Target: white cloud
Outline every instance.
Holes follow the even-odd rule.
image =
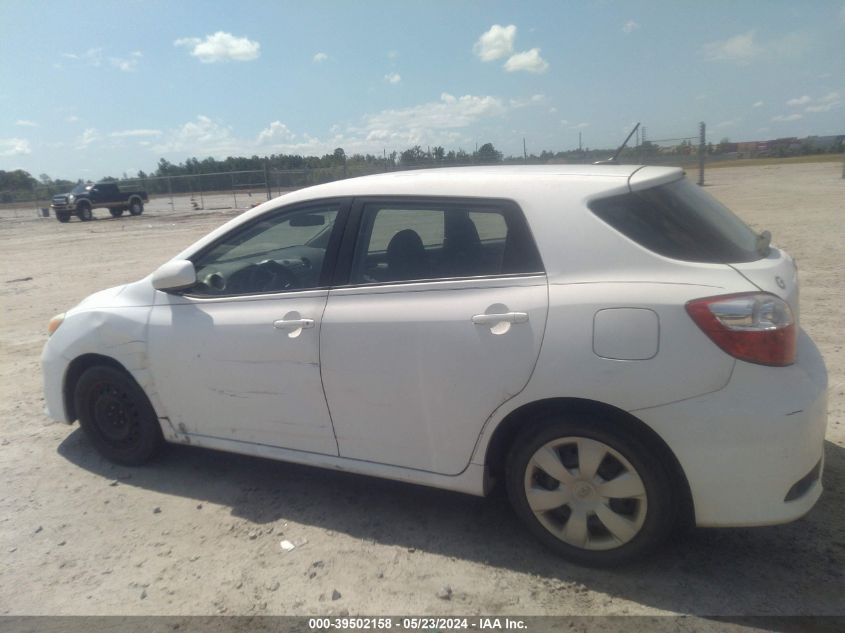
[[[257,141],[259,145],[268,143],[292,140],[295,136],[287,126],[279,121],[274,121],[266,128],[261,131],[258,136]]]
[[[834,91],[818,99],[813,105],[809,105],[804,111],[813,113],[822,112],[828,112],[841,106],[842,100],[841,92]]]
[[[396,60],[399,56],[399,55],[398,51],[392,50],[391,50],[387,52],[387,58],[391,60]]]
[[[23,127],[39,127],[38,123],[34,122],[35,121],[21,119],[16,121],[15,125]]]
[[[98,67],[102,64],[102,48],[97,47],[95,48],[90,48],[83,53],[75,54],[77,53],[62,53],[62,57],[72,60],[81,62],[91,66]]]
[[[83,133],[77,140],[77,149],[85,149],[92,143],[99,140],[100,136],[96,129],[92,128],[86,128]]]
[[[79,117],[75,115],[70,115],[65,118],[65,121],[69,123],[73,123],[81,121]]]
[[[351,130],[363,135],[367,141],[383,143],[406,144],[420,144],[426,139],[437,137],[439,132],[464,128],[482,119],[500,116],[509,109],[498,97],[466,95],[457,97],[447,93],[442,93],[440,101],[394,110],[387,110],[365,117],[363,128]]]
[[[774,38],[762,41],[757,38],[755,29],[745,33],[733,36],[725,40],[716,41],[704,44],[701,50],[705,58],[710,61],[732,62],[742,65],[746,65],[758,59],[772,60],[785,59],[793,59],[801,57],[813,43],[813,36],[807,31],[797,31]]]
[[[787,122],[799,120],[803,118],[803,115],[795,113],[797,114],[783,115],[778,115],[771,118],[771,122]]]
[[[476,55],[484,62],[493,61],[509,55],[513,50],[513,45],[517,30],[515,25],[502,26],[495,23],[490,29],[481,35],[474,45],[473,50]]]
[[[152,146],[153,151],[161,153],[183,153],[191,155],[222,156],[243,153],[250,150],[256,144],[242,142],[233,136],[231,128],[203,115],[198,115],[195,120],[189,122],[174,130],[169,131],[166,135],[166,140]]]
[[[31,150],[29,142],[27,139],[15,138],[9,138],[7,139],[0,139],[0,156],[13,156],[30,154]]]
[[[513,98],[509,100],[509,106],[514,109],[543,103],[545,100],[545,95],[541,94],[535,94],[528,97]]]
[[[713,128],[720,129],[736,126],[737,124],[737,120],[733,119],[735,120],[728,120],[717,123]]]
[[[570,126],[570,129],[583,129],[590,126],[590,123],[584,122],[582,122],[575,125]]]
[[[622,28],[623,32],[627,33],[631,33],[636,30],[640,28],[640,24],[635,21],[631,19],[624,24]]]
[[[385,81],[391,84],[397,84],[401,82],[401,75],[395,72],[392,72],[385,75],[384,78]]]
[[[713,61],[729,61],[741,63],[747,63],[762,53],[762,47],[755,43],[754,39],[756,31],[752,30],[749,32],[731,37],[725,40],[716,41],[704,44],[702,50],[706,59]]]
[[[329,58],[328,54],[327,54],[323,52],[318,52],[313,56],[312,61],[315,63],[321,63],[327,61]]]
[[[439,100],[393,110],[385,110],[364,116],[359,123],[349,126],[332,125],[326,136],[318,138],[305,133],[296,133],[281,121],[274,121],[251,137],[237,137],[227,124],[202,115],[176,129],[165,131],[157,142],[141,141],[151,152],[171,158],[186,156],[224,156],[275,153],[310,155],[329,153],[336,147],[343,147],[348,154],[374,152],[381,153],[382,148],[405,148],[411,145],[432,145],[467,146],[475,140],[464,129],[474,125],[492,120],[518,108],[533,105],[545,106],[546,98],[539,94],[511,100],[506,100],[493,96],[471,95],[457,96],[443,92]]]
[[[139,51],[134,51],[126,58],[111,57],[109,60],[112,66],[124,72],[131,72],[135,70],[141,57],[144,55]]]
[[[758,101],[754,103],[752,107],[757,108],[761,107],[765,104],[764,103],[763,101]]]
[[[547,70],[549,66],[548,62],[541,57],[539,48],[534,48],[527,51],[518,53],[510,57],[504,65],[504,69],[508,72],[516,72],[523,71],[538,74],[543,73]]]
[[[204,40],[193,37],[175,39],[174,46],[190,48],[190,54],[204,63],[211,63],[229,61],[249,61],[258,58],[260,54],[260,44],[245,37],[237,37],[227,32],[219,31],[211,35],[207,35]]]
[[[791,99],[786,102],[786,105],[794,107],[799,106],[805,105],[811,102],[813,100],[807,95],[803,95],[803,96],[796,98]]]
[[[110,137],[115,138],[140,137],[154,137],[162,135],[162,131],[155,129],[130,129],[128,130],[122,130],[113,132],[109,134]]]

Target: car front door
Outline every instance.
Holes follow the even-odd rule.
[[[453,475],[465,469],[484,422],[498,406],[524,389],[536,363],[546,320],[548,297],[546,279],[537,250],[520,210],[512,203],[493,201],[373,199],[356,202],[344,244],[346,264],[336,281],[346,283],[330,290],[321,330],[321,362],[323,381],[341,456]]]
[[[172,424],[183,433],[287,448],[337,456],[337,446],[322,388],[319,365],[319,342],[321,319],[328,293],[327,287],[345,208],[342,200],[270,213],[236,229],[193,257],[198,281],[195,286],[179,293],[159,293],[151,314],[149,330],[149,355],[158,393]]]

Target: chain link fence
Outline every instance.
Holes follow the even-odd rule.
[[[144,211],[150,214],[190,214],[248,209],[266,200],[300,188],[341,179],[395,170],[420,169],[464,165],[439,159],[430,152],[417,151],[412,159],[397,163],[391,158],[366,162],[346,161],[331,167],[307,168],[282,170],[264,169],[169,175],[129,178],[116,181],[122,190],[145,190],[151,198]],[[644,127],[636,129],[627,146],[618,157],[618,163],[671,166],[682,167],[700,184],[705,184],[705,166],[709,164],[754,156],[744,145],[754,145],[759,154],[759,144],[725,143],[714,144],[707,141],[705,124],[701,122],[694,135],[683,137],[652,138]],[[29,191],[0,192],[0,219],[33,219],[50,217],[50,201],[53,195],[68,193],[62,186],[38,186]],[[614,150],[579,149],[562,152],[543,151],[540,155],[525,153],[524,157],[510,157],[503,160],[507,164],[587,164],[609,159]]]

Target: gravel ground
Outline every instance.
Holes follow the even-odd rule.
[[[838,163],[712,169],[707,189],[797,257],[802,277],[802,322],[827,357],[831,383],[824,496],[805,519],[786,526],[752,529],[697,530],[674,541],[648,561],[617,571],[595,571],[566,564],[535,544],[511,513],[501,492],[485,500],[436,490],[187,447],[171,447],[156,464],[140,469],[119,468],[99,459],[77,428],[51,423],[43,413],[39,363],[47,319],[97,290],[140,277],[236,212],[230,211],[183,213],[152,203],[142,217],[63,224],[28,214],[0,216],[0,522],[0,614],[169,614],[513,614],[614,615],[671,613],[713,615],[845,614],[845,387],[842,250],[845,188]],[[291,552],[279,547],[282,539],[297,544]]]

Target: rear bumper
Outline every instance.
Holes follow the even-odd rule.
[[[696,524],[703,527],[752,526],[784,523],[800,518],[812,508],[822,493],[821,477],[827,416],[827,374],[822,357],[810,338],[802,331],[799,336],[797,362],[789,367],[767,367],[738,361],[729,383],[723,390],[703,396],[634,413],[661,435],[674,452],[686,474],[694,503]]]

